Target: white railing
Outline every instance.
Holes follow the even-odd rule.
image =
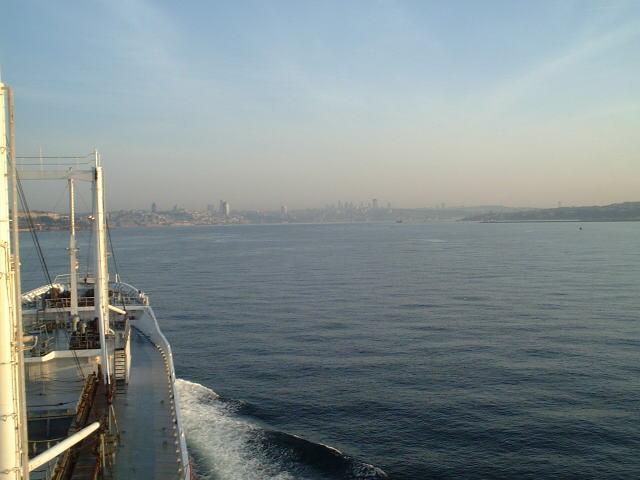
[[[129,299],[131,302],[131,304],[149,305],[149,299],[147,295],[142,291],[136,288],[129,284],[122,282],[114,282],[110,284],[110,288],[114,293],[119,292],[125,298]]]
[[[22,302],[33,302],[39,297],[49,292],[49,291],[52,286],[60,291],[64,291],[64,284],[55,282],[51,285],[48,284],[34,289],[22,294]]]
[[[47,298],[43,298],[51,289],[51,285],[44,285],[28,292],[22,295],[23,307],[26,309],[34,309],[43,308],[47,309],[64,308],[70,308],[70,297]],[[130,305],[149,305],[149,298],[145,293],[126,283],[122,282],[114,282],[109,285],[110,293],[110,303],[115,306]],[[69,274],[57,276],[52,286],[60,292],[64,292],[67,288],[69,278]],[[94,296],[78,296],[78,307],[84,307],[94,306]],[[88,277],[83,275],[82,282]],[[89,276],[89,285],[93,281]]]
[[[93,274],[89,273],[81,274],[83,273],[76,273],[75,275],[78,284],[95,284],[95,279]],[[59,274],[54,278],[54,283],[59,283],[69,285],[71,276],[70,274]]]

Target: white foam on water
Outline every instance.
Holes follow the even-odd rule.
[[[180,402],[180,408],[189,446],[194,449],[198,459],[198,466],[207,470],[205,479],[228,480],[292,480],[301,476],[293,476],[285,470],[284,465],[279,465],[268,459],[255,440],[260,438],[263,430],[235,414],[235,407],[220,400],[218,395],[212,390],[194,382],[178,379],[176,384]]]
[[[343,453],[339,450],[331,446],[321,443],[319,444],[321,445],[330,450],[331,450],[340,455],[343,455]]]

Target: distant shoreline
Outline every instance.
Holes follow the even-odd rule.
[[[541,209],[513,212],[491,212],[466,217],[462,220],[471,221],[477,221],[485,223],[511,223],[558,222],[627,222],[640,221],[640,202],[625,202],[601,206],[575,207],[562,207],[551,209]]]
[[[355,221],[333,222],[303,222],[261,223],[238,223],[198,224],[130,225],[112,225],[111,229],[130,229],[141,228],[148,229],[210,227],[249,226],[275,226],[298,225],[339,225],[372,224],[403,225],[407,226],[424,225],[434,223],[463,223],[486,224],[548,224],[571,223],[635,223],[640,222],[640,220],[598,219],[582,220],[576,220],[572,219],[560,220],[494,220],[485,221],[479,220],[459,219],[457,220],[435,220],[420,222],[406,222],[400,223],[389,221]],[[36,231],[47,232],[68,231],[64,228],[41,228]],[[28,232],[30,229],[20,228],[19,232]],[[85,231],[88,229],[81,229]]]
[[[460,221],[471,223],[476,223],[491,224],[498,223],[502,224],[511,223],[629,223],[640,222],[640,219],[594,219],[580,220],[576,219],[558,220],[502,220],[490,221],[468,220],[463,220]]]

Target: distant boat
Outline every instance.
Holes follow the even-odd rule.
[[[397,221],[396,219],[396,223],[403,223],[403,220],[402,219],[398,219]]]

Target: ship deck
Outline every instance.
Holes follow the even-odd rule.
[[[115,467],[116,478],[140,478],[171,479],[182,478],[179,448],[177,442],[175,416],[168,371],[163,354],[155,345],[136,329],[131,329],[131,366],[129,382],[125,392],[117,395],[114,403],[121,437]]]

